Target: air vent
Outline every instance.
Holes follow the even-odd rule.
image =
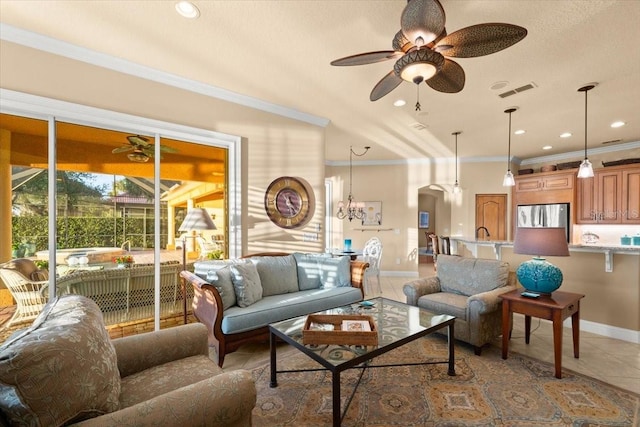
[[[427,126],[421,123],[417,122],[413,123],[409,126],[417,130],[423,130],[427,129]]]
[[[532,81],[532,83],[527,84],[512,90],[499,94],[500,98],[505,98],[534,88],[538,86],[536,85]]]
[[[611,140],[602,142],[601,144],[605,145],[607,144],[611,144],[618,143],[624,141],[621,139],[614,139],[616,140]]]

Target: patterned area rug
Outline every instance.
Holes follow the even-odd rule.
[[[343,421],[343,426],[527,426],[637,426],[640,418],[640,396],[563,368],[563,379],[555,379],[553,365],[512,353],[507,360],[501,360],[500,349],[492,346],[483,350],[482,357],[475,356],[471,347],[456,343],[456,377],[447,376],[447,364],[367,369]],[[258,391],[258,400],[253,412],[253,424],[257,426],[330,426],[332,418],[331,391],[331,375],[325,371],[279,374],[277,388],[269,388],[269,364],[252,370]],[[439,336],[428,336],[401,347],[373,360],[373,364],[446,360],[446,340]],[[292,351],[278,363],[278,370],[320,367],[317,363],[297,351]],[[350,395],[360,370],[349,370],[342,373],[341,387],[342,408]]]

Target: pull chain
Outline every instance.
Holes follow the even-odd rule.
[[[417,89],[417,101],[415,107],[415,111],[421,111],[421,106],[419,100],[419,84],[416,85]]]

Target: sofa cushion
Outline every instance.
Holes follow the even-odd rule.
[[[291,255],[286,256],[259,256],[251,257],[250,260],[256,265],[262,287],[262,297],[276,295],[299,291],[296,264],[295,258]]]
[[[68,295],[51,300],[28,329],[14,336],[0,347],[0,409],[13,424],[28,425],[60,425],[89,418],[119,409],[119,398],[121,386],[115,351],[105,327],[100,310],[92,300],[78,295]]]
[[[232,280],[234,287],[238,306],[243,307],[249,306],[262,298],[262,288],[259,274],[258,273],[256,265],[250,261],[240,263],[234,263],[230,265],[232,276]]]
[[[438,255],[438,261],[437,276],[440,282],[442,292],[449,292],[469,296],[488,291],[507,285],[509,274],[509,264],[502,261],[487,259],[468,258],[464,257],[445,255]]]
[[[468,298],[467,296],[453,293],[443,292],[436,292],[438,293],[429,294],[422,296],[418,299],[418,306],[434,313],[445,314],[454,316],[458,319],[467,320],[467,304]]]
[[[260,327],[279,321],[341,306],[357,302],[362,300],[362,294],[359,288],[349,287],[338,287],[329,289],[317,289],[279,295],[274,295],[266,297],[247,308],[233,307],[225,311],[221,327],[223,333],[228,334],[254,330]]]
[[[330,254],[300,253],[293,253],[296,262],[298,285],[299,290],[319,289],[322,285],[321,276],[322,269],[318,262],[318,258],[325,258],[330,257]]]
[[[220,374],[222,370],[206,356],[198,355],[179,359],[170,362],[157,365],[147,369],[122,378],[121,383],[120,408],[126,408],[151,399],[157,396]]]
[[[350,257],[346,256],[342,256],[340,257],[319,257],[317,258],[321,273],[320,275],[322,288],[328,289],[329,288],[351,286]]]
[[[223,309],[225,310],[232,306],[236,305],[237,301],[230,266],[226,265],[219,268],[213,268],[207,271],[206,280],[216,288],[221,297],[223,305]]]

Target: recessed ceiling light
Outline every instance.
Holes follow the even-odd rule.
[[[522,129],[518,130],[517,130],[513,133],[516,135],[521,135],[526,133],[526,131]]]
[[[614,122],[610,125],[612,128],[616,128],[624,126],[626,123],[622,121],[618,121]]]
[[[565,132],[560,135],[561,138],[567,138],[572,136],[573,135],[569,132]]]
[[[180,15],[187,18],[194,19],[199,17],[200,13],[199,9],[192,3],[188,1],[180,1],[175,4],[175,8]]]
[[[397,99],[393,104],[394,106],[399,107],[404,106],[406,103],[406,101],[402,99]]]
[[[552,146],[548,145],[544,146],[541,148],[544,150],[548,150],[552,148]]]

